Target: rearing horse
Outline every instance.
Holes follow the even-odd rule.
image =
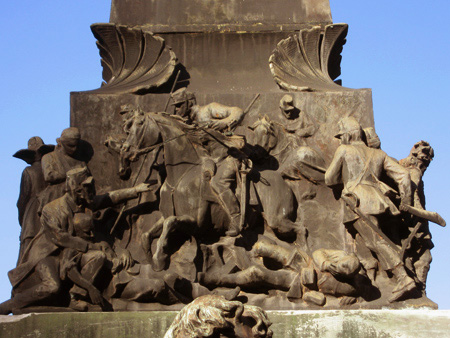
[[[211,199],[203,198],[205,186],[209,185],[208,178],[204,176],[202,166],[203,160],[207,155],[206,151],[198,141],[198,130],[164,113],[147,113],[137,112],[127,121],[126,130],[128,136],[122,147],[120,172],[125,172],[130,169],[124,167],[128,160],[136,160],[142,154],[158,146],[164,147],[164,163],[167,175],[160,191],[160,210],[163,216],[153,227],[150,232],[143,235],[147,240],[159,236],[155,252],[152,258],[155,271],[164,270],[168,256],[167,251],[169,234],[176,229],[195,237],[205,224],[206,215],[211,212]],[[228,230],[229,222],[225,211],[216,204],[214,210],[214,217],[210,217],[213,229],[219,233],[223,233]],[[143,248],[149,251],[149,246]]]
[[[138,112],[127,122],[126,129],[128,136],[122,147],[121,157],[136,160],[139,155],[158,146],[162,146],[164,150],[164,161],[167,175],[160,192],[160,210],[163,216],[154,226],[152,230],[143,237],[147,239],[159,237],[154,254],[152,258],[154,269],[160,271],[165,268],[168,257],[168,238],[170,233],[177,230],[196,236],[201,232],[210,221],[213,229],[219,233],[224,233],[228,230],[230,221],[226,213],[219,204],[213,202],[214,198],[205,198],[204,194],[205,190],[212,192],[209,183],[209,179],[203,167],[204,159],[209,157],[207,151],[202,145],[200,140],[205,136],[206,132],[193,126],[188,125],[171,116],[164,113],[146,113]],[[301,225],[295,222],[297,213],[295,196],[280,174],[274,171],[265,171],[260,173],[264,178],[264,184],[261,180],[255,184],[261,206],[268,226],[277,233],[284,234],[290,232],[302,233],[304,229]],[[150,247],[144,247],[148,252]]]

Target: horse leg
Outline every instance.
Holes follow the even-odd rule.
[[[161,217],[153,226],[150,230],[146,232],[141,235],[141,244],[144,251],[147,256],[150,260],[152,259],[151,250],[151,244],[153,239],[158,237],[161,236],[163,229],[164,217]]]
[[[169,240],[168,240],[170,233],[178,229],[189,234],[193,234],[190,230],[197,224],[194,218],[190,216],[185,215],[183,216],[171,216],[164,220],[163,225],[163,229],[160,237],[157,242],[156,250],[152,260],[153,262],[153,267],[155,271],[160,271],[164,270],[168,258],[167,249],[169,245]],[[183,228],[184,225],[188,225],[190,227]]]

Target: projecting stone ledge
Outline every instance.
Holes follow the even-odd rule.
[[[416,338],[447,337],[450,330],[450,311],[422,310],[338,310],[334,311],[267,311],[275,338],[285,338],[344,337],[396,338],[401,337]],[[134,337],[162,337],[175,317],[177,312],[169,311],[165,312],[130,312],[108,313],[49,313],[12,316],[0,316],[0,336],[11,338],[27,337],[31,338],[36,337],[58,338],[93,337],[121,338]]]

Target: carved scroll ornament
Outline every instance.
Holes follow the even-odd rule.
[[[342,48],[346,41],[346,37],[348,30],[348,24],[332,24],[324,27],[316,26],[310,29],[304,29],[300,31],[298,35],[293,35],[279,42],[269,59],[269,63],[270,69],[275,80],[281,89],[289,91],[310,91],[333,90],[341,90],[345,89],[333,81],[341,74],[340,70],[341,54]]]
[[[101,62],[103,69],[102,76],[105,82],[96,92],[107,93],[140,93],[153,92],[168,81],[172,74],[177,63],[177,59],[175,54],[165,43],[164,39],[154,35],[139,28],[132,28],[120,25],[101,23],[103,24],[92,24],[91,29],[97,40],[97,44],[101,58]]]

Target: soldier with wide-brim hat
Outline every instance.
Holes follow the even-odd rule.
[[[399,216],[400,212],[389,196],[395,192],[392,188],[381,180],[386,175],[396,184],[403,205],[411,206],[411,180],[409,172],[380,149],[370,148],[363,142],[364,133],[360,124],[352,115],[338,121],[339,133],[335,136],[341,140],[341,145],[337,148],[332,160],[325,174],[325,184],[329,186],[344,186],[340,197],[345,203],[344,219],[343,223],[355,232],[355,244],[357,248],[357,252],[364,267],[374,279],[378,263],[381,269],[392,275],[396,281],[396,285],[393,289],[388,301],[392,302],[397,301],[416,288],[415,282],[408,274],[397,246],[383,231],[380,226],[380,218],[385,217],[392,217]]]
[[[41,164],[41,157],[55,149],[55,145],[46,145],[40,137],[35,136],[29,139],[27,149],[22,149],[16,152],[13,156],[23,160],[29,165],[23,170],[20,185],[19,197],[17,203],[19,223],[21,227],[19,257],[17,262],[21,262],[23,254],[29,243],[34,237],[40,229],[40,222],[38,214],[39,203],[38,199],[38,195],[45,189],[46,185],[43,175]]]
[[[35,161],[36,155],[38,152],[42,156],[54,150],[55,146],[53,145],[46,145],[40,137],[34,136],[29,139],[28,144],[28,149],[22,149],[17,152],[12,156],[23,160],[30,165]]]

